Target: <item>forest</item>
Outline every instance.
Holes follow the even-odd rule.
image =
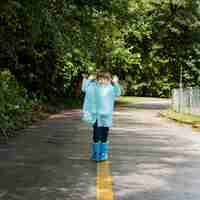
[[[170,97],[172,88],[179,87],[180,77],[182,77],[184,87],[200,86],[200,0],[194,0],[34,0],[1,0],[0,5],[0,136],[7,137],[14,130],[24,127],[33,120],[33,114],[35,110],[40,110],[42,106],[49,103],[53,104],[69,99],[80,99],[81,74],[94,72],[99,69],[107,70],[119,76],[124,95],[131,96],[164,97]]]

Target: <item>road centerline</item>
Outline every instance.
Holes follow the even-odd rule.
[[[108,161],[103,161],[101,162],[97,162],[97,169],[96,186],[96,200],[113,200],[112,182],[112,176],[110,174],[110,162]]]

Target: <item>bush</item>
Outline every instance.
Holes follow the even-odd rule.
[[[31,122],[34,103],[34,101],[29,98],[28,95],[27,90],[22,87],[11,74],[8,70],[3,70],[5,71],[0,71],[0,138],[6,138],[10,135],[12,135],[13,131],[24,127]]]

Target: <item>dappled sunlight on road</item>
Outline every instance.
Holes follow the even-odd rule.
[[[160,118],[158,114],[159,110],[149,109],[126,109],[121,108],[114,113],[114,126],[112,129],[112,163],[113,189],[116,200],[170,200],[181,200],[185,199],[200,200],[200,193],[196,184],[200,182],[199,178],[200,156],[200,137],[194,135],[190,126],[178,124],[172,121]],[[149,102],[148,106],[152,104]]]
[[[59,118],[76,118],[81,116],[81,110],[79,109],[67,109],[62,112],[58,114],[52,114],[50,117],[50,119]]]
[[[193,134],[192,128],[187,125],[181,125],[169,120],[160,118],[158,114],[159,110],[147,109],[138,109],[126,107],[118,107],[114,115],[114,125],[110,132],[110,160],[107,168],[103,165],[102,169],[110,169],[109,173],[103,175],[104,179],[99,178],[97,163],[90,160],[91,133],[92,129],[83,123],[80,118],[81,114],[79,109],[66,110],[58,114],[51,115],[48,119],[37,123],[22,131],[22,136],[12,141],[8,145],[0,146],[0,156],[1,160],[0,165],[1,177],[4,181],[0,183],[0,198],[5,196],[5,199],[36,200],[66,199],[75,200],[95,200],[99,191],[99,195],[114,194],[114,200],[200,200],[200,194],[199,188],[200,180],[200,138],[198,134]],[[103,187],[101,183],[105,183],[109,185],[109,189]]]

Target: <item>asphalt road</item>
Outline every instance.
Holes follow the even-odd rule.
[[[165,119],[159,117],[159,111],[168,107],[169,102],[165,101],[146,101],[139,103],[132,103],[127,106],[118,107],[114,114],[114,125],[110,133],[110,158],[107,166],[109,169],[109,176],[113,186],[108,189],[113,191],[104,195],[101,189],[98,192],[102,193],[101,197],[97,197],[97,189],[99,187],[97,182],[98,168],[102,166],[90,160],[91,129],[80,121],[80,110],[66,110],[59,114],[53,115],[47,120],[37,123],[25,130],[21,131],[20,136],[11,140],[8,145],[0,145],[0,200],[98,200],[107,200],[112,199],[109,195],[113,195],[113,199],[119,200],[200,200],[200,134],[193,131],[191,127],[187,125],[181,125],[169,120]],[[105,182],[104,188],[108,187]]]

